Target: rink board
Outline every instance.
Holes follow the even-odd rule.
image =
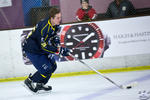
[[[150,66],[140,66],[136,67],[132,67],[122,68],[109,69],[101,70],[97,70],[101,73],[111,73],[124,72],[135,71],[150,70]],[[55,74],[55,72],[52,76],[52,78],[67,77],[75,76],[84,75],[97,74],[93,71],[82,71],[80,72],[76,72],[62,73]],[[10,78],[0,79],[0,82],[4,82],[17,81],[21,81],[26,79],[27,77],[28,76],[24,77],[20,77]]]
[[[23,31],[26,30],[30,30],[33,28],[26,28],[24,29],[8,30],[0,31],[0,43],[1,47],[0,52],[0,62],[1,60],[0,67],[1,67],[0,74],[0,79],[6,79],[13,78],[17,80],[18,77],[24,79],[25,76],[28,76],[29,73],[32,73],[36,71],[32,65],[25,65],[22,59],[21,44],[20,36]],[[138,51],[131,50],[135,48],[131,48],[129,53],[127,48],[124,52],[127,50],[127,52],[122,55],[116,55],[118,54],[122,54],[122,52],[117,53],[118,49],[114,43],[110,45],[110,49],[108,49],[105,53],[105,54],[104,58],[90,59],[82,60],[94,68],[98,70],[108,70],[106,69],[112,70],[116,69],[115,70],[124,68],[141,66],[146,66],[150,65],[150,58],[149,47],[150,45],[146,45],[150,41],[149,37],[145,41],[141,41],[137,43],[136,44],[136,48],[141,48],[136,50]],[[55,73],[56,75],[60,74],[60,76],[66,76],[62,74],[64,73],[76,73],[78,76],[78,73],[88,71],[86,72],[91,71],[86,67],[82,64],[77,61],[67,61],[63,62],[57,62],[58,67]],[[139,22],[134,24],[138,24],[139,28],[135,27],[132,31],[132,33],[137,31],[137,29],[143,32],[146,32],[146,36],[150,36],[149,31],[149,27],[150,25],[146,25],[149,24],[150,24],[148,20],[150,20],[150,16],[144,16],[146,17],[141,17],[129,18],[129,22],[130,21],[137,22],[135,21]],[[113,32],[113,28],[111,28],[111,26],[115,25],[118,23],[122,23],[122,20],[124,23],[127,19],[120,19],[119,20],[99,21],[94,23],[101,25],[101,30],[105,33],[110,34]],[[120,35],[114,35],[109,37],[116,39],[115,44],[118,39],[120,42],[117,43],[125,43],[127,43],[119,39]],[[109,29],[110,33],[108,33],[105,31],[103,31],[107,29],[106,25],[110,27]],[[144,40],[142,35],[142,39],[139,36],[138,40],[139,39]],[[119,26],[122,28],[126,27],[125,26],[121,27],[121,25]],[[139,46],[137,45],[138,43],[142,45]],[[147,23],[144,27],[145,22]],[[140,28],[140,24],[141,26],[142,24],[141,29]],[[125,44],[126,46],[128,48],[127,44]],[[133,27],[134,23],[132,23]],[[128,33],[127,31],[124,33]]]

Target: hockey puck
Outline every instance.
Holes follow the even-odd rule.
[[[130,89],[132,88],[132,86],[128,86],[125,88]]]

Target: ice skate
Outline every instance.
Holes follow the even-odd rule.
[[[52,87],[50,86],[45,85],[42,83],[37,83],[36,88],[38,91],[41,90],[48,91],[52,90]]]
[[[30,78],[30,74],[29,76],[24,82],[24,86],[26,87],[31,91],[35,93],[37,92],[36,86],[35,86],[33,82]]]
[[[36,86],[37,94],[41,94],[50,93],[52,89],[52,87],[50,86],[45,85],[42,83],[37,83]]]

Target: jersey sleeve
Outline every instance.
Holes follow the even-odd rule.
[[[110,4],[107,9],[105,16],[107,18],[111,18],[112,17],[111,10],[111,5],[113,4]]]
[[[90,18],[91,19],[95,19],[97,14],[96,15],[96,11],[92,8],[91,8],[88,13],[88,14]]]
[[[51,53],[55,53],[59,51],[58,50],[57,47],[52,45],[52,43],[48,43],[51,41],[46,42],[48,41],[44,41],[44,38],[41,38],[41,47],[43,51],[47,54]]]
[[[130,15],[135,15],[136,13],[136,11],[132,3],[130,1],[129,3],[130,11]]]
[[[76,14],[76,18],[79,22],[80,21],[83,19],[84,15],[84,13],[81,8],[77,10]]]
[[[54,43],[51,43],[51,39],[54,35],[55,37],[56,32],[49,28],[52,28],[47,24],[42,28],[41,33],[41,35],[39,39],[38,39],[40,42],[41,48],[43,51],[43,52],[47,54],[52,53],[56,53],[58,51],[57,47],[52,44]]]

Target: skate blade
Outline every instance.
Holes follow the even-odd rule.
[[[49,91],[42,90],[40,90],[35,93],[39,95],[45,94],[49,94],[53,91],[49,90]]]
[[[25,86],[27,85],[23,83],[23,85],[22,83],[23,87],[27,88],[25,89],[27,90],[34,95],[43,94],[47,94],[51,93],[51,90],[47,91],[43,90],[40,90],[36,92],[31,91],[28,87],[29,86]]]
[[[26,90],[27,90],[34,95],[36,95],[36,92],[31,91],[28,87],[29,86],[26,86],[23,82],[22,86],[23,85],[24,88],[25,86]]]

